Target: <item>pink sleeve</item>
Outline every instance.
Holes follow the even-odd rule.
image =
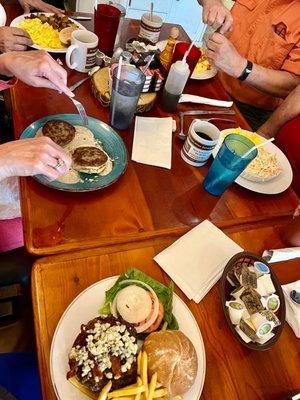
[[[15,77],[10,80],[8,81],[1,81],[0,79],[0,91],[11,88],[12,87],[18,82],[18,78]]]

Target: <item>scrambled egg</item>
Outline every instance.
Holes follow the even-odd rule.
[[[203,49],[201,48],[199,48],[201,52],[202,55],[201,56],[199,59],[194,71],[195,72],[198,74],[199,74],[211,69],[211,66],[209,62]]]
[[[41,46],[43,48],[59,49],[64,48],[59,39],[59,35],[58,30],[54,29],[47,23],[42,23],[37,17],[33,19],[25,19],[20,23],[19,27],[25,30],[30,36],[34,44]]]
[[[239,134],[243,136],[248,138],[250,140],[256,145],[260,144],[264,142],[264,139],[254,132],[250,132],[246,131],[241,128],[237,128],[235,129],[231,129],[230,132],[226,132],[224,135],[224,137],[225,137],[230,134]]]

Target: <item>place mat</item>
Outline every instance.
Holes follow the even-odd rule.
[[[193,299],[198,304],[219,279],[228,260],[234,255],[244,250],[228,237],[219,229],[209,221],[205,220],[187,233],[166,249],[153,258],[161,267],[181,289],[189,299]]]

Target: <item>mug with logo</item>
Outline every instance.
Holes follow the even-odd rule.
[[[70,69],[74,69],[80,72],[87,72],[96,65],[96,55],[98,43],[98,37],[92,32],[85,30],[74,30],[71,35],[71,46],[67,49],[66,56],[66,63]]]
[[[203,120],[195,119],[191,124],[189,130],[186,140],[181,151],[181,157],[189,164],[198,167],[203,166],[206,162],[211,154],[214,148],[217,144],[220,136],[220,132],[218,128],[213,124]]]

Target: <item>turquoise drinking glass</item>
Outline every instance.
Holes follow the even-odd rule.
[[[249,153],[246,157],[243,157],[249,150],[255,146],[253,142],[244,136],[237,134],[229,134],[224,140],[203,182],[203,186],[206,191],[213,195],[219,196],[228,188],[243,171],[247,166],[258,154],[257,149],[255,149]]]

